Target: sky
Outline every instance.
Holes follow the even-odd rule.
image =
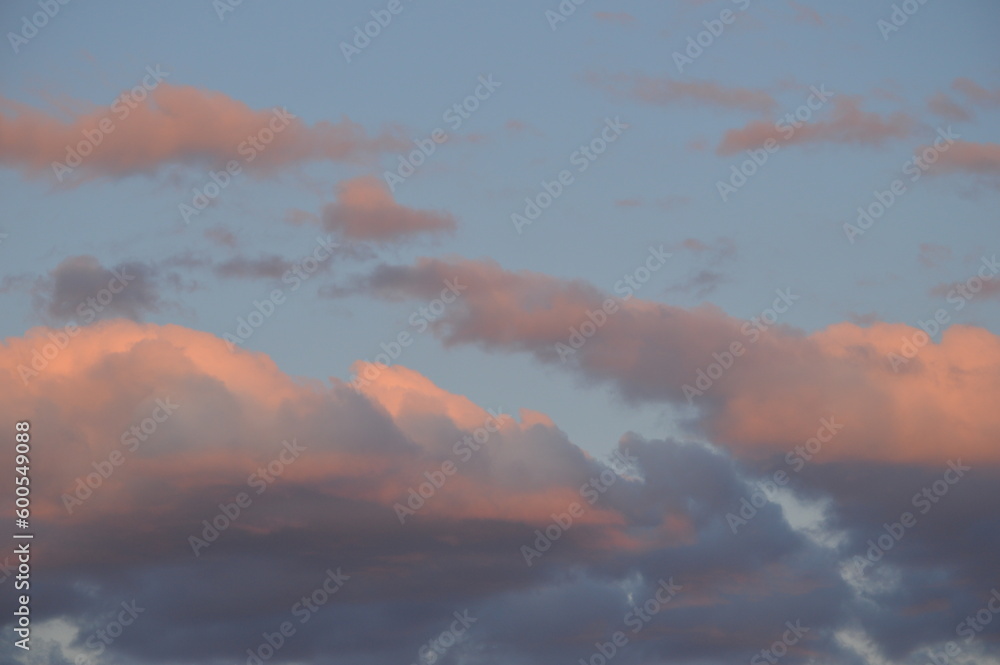
[[[1000,5],[989,1],[724,0],[503,2],[181,0],[177,2],[12,0],[0,7],[0,263],[0,422],[11,437],[30,425],[30,527],[14,527],[18,458],[9,453],[0,482],[10,533],[32,532],[30,588],[17,588],[15,539],[0,549],[4,609],[0,663],[24,665],[390,664],[531,665],[538,663],[903,665],[1000,663],[1000,517],[1000,230],[996,215],[1000,178]],[[30,649],[19,648],[14,613],[30,590]]]

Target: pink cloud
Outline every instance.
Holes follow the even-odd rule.
[[[338,202],[325,207],[323,213],[323,223],[328,230],[341,232],[346,238],[384,242],[420,233],[438,233],[454,231],[458,224],[452,215],[446,213],[415,210],[398,204],[387,186],[376,177],[362,177],[340,183],[337,188]]]
[[[996,90],[989,90],[969,78],[959,77],[954,80],[952,84],[952,88],[968,97],[974,103],[988,107],[1000,105],[1000,89]]]
[[[928,108],[932,113],[952,121],[967,121],[972,118],[972,114],[965,108],[951,99],[947,94],[938,92],[928,100]]]
[[[310,126],[284,109],[256,110],[222,93],[164,82],[153,88],[144,102],[128,104],[120,101],[66,121],[41,110],[0,98],[0,163],[36,177],[49,173],[61,181],[105,177],[121,177],[139,173],[153,173],[168,165],[194,165],[217,167],[233,159],[249,171],[268,172],[290,165],[312,161],[370,162],[379,152],[404,148],[402,139],[384,133],[371,138],[362,126],[345,118],[336,123],[321,121]],[[54,168],[54,162],[70,166],[69,172]]]
[[[992,143],[979,143],[964,141],[957,141],[944,152],[940,152],[938,160],[931,172],[935,169],[940,169],[950,171],[961,171],[979,174],[991,175],[1000,173],[1000,144]]]
[[[940,343],[927,345],[894,369],[890,354],[903,355],[906,341],[923,332],[902,324],[873,323],[868,329],[844,322],[809,335],[778,325],[761,330],[708,305],[690,310],[638,299],[617,301],[618,308],[581,347],[566,351],[573,331],[601,311],[610,296],[582,282],[561,280],[536,273],[505,271],[493,262],[423,260],[414,267],[375,271],[370,282],[373,293],[387,297],[430,297],[444,278],[458,279],[469,286],[460,302],[433,325],[446,345],[474,344],[493,351],[528,352],[539,361],[571,370],[593,381],[613,383],[628,400],[697,404],[701,414],[698,422],[711,439],[751,458],[783,452],[813,435],[820,417],[833,417],[846,425],[829,459],[875,460],[935,464],[942,460],[941,444],[948,441],[949,454],[992,463],[999,462],[1000,413],[992,405],[992,395],[1000,393],[1000,337],[980,328],[956,325],[947,329]],[[686,387],[696,387],[698,377],[737,341],[745,350],[694,402]]]
[[[861,111],[859,98],[843,97],[834,100],[834,107],[830,118],[803,124],[789,135],[789,130],[794,127],[788,123],[778,127],[774,122],[762,121],[752,122],[742,128],[727,131],[716,150],[717,155],[729,155],[761,147],[769,138],[783,145],[821,143],[833,143],[880,146],[889,140],[911,136],[916,128],[916,122],[905,113],[897,112],[885,117],[876,113]]]
[[[387,517],[412,487],[426,481],[422,471],[440,468],[443,460],[470,461],[448,479],[448,488],[419,512],[424,519],[487,519],[545,526],[553,509],[580,500],[579,485],[604,468],[568,441],[545,414],[523,410],[519,421],[499,408],[487,409],[441,388],[417,372],[400,366],[383,367],[356,392],[339,380],[326,387],[285,375],[264,353],[230,352],[224,339],[178,326],[142,325],[118,319],[76,330],[57,354],[35,355],[65,332],[40,327],[0,345],[0,391],[9,396],[0,407],[3,417],[30,420],[37,435],[58,437],[59,447],[40,448],[37,463],[45,468],[32,514],[46,523],[79,526],[118,515],[133,526],[159,514],[199,524],[200,512],[215,510],[219,488],[246,486],[248,473],[280,452],[283,441],[297,440],[309,461],[289,464],[280,476],[281,484],[307,494],[320,487],[322,495],[376,507]],[[584,549],[602,549],[608,540],[624,547],[640,547],[642,540],[623,535],[624,516],[616,509],[597,505],[578,521],[599,539]],[[125,456],[128,471],[109,475],[82,508],[64,503],[76,481],[117,450]],[[123,435],[165,403],[169,417],[130,452],[124,452]],[[264,512],[233,526],[233,531],[260,536],[272,530]],[[688,523],[679,517],[651,536],[657,542],[683,534]],[[456,443],[479,429],[491,433],[479,446],[455,453]],[[363,374],[365,362],[352,368]]]

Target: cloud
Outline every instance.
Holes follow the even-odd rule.
[[[950,260],[953,254],[951,248],[945,246],[932,243],[920,243],[919,250],[918,260],[925,268],[934,268]]]
[[[763,113],[772,112],[776,106],[776,100],[767,92],[746,88],[731,88],[709,81],[682,81],[666,77],[653,77],[636,74],[624,74],[604,75],[590,72],[586,78],[589,83],[596,86],[617,97],[622,97],[648,104],[663,106],[686,103],[705,105]]]
[[[697,256],[706,256],[712,265],[717,264],[724,260],[734,258],[737,253],[737,247],[735,241],[728,237],[721,237],[710,243],[708,243],[696,238],[687,238],[673,246],[673,249],[680,251],[686,251],[694,254]]]
[[[282,167],[314,161],[367,163],[383,151],[403,149],[405,141],[387,132],[370,137],[362,126],[345,118],[338,122],[321,121],[310,126],[286,110],[256,110],[222,93],[164,82],[153,88],[143,103],[116,103],[65,121],[38,109],[0,98],[0,163],[36,178],[48,174],[72,181],[102,177],[118,178],[136,174],[152,174],[168,166],[192,166],[218,168],[233,159],[249,172],[267,175]],[[54,173],[52,163],[66,163],[69,152],[77,150],[82,160],[72,173]]]
[[[835,662],[849,662],[835,636],[861,616],[873,643],[901,661],[921,646],[908,639],[919,629],[927,645],[948,639],[951,628],[980,606],[996,569],[990,548],[980,547],[983,532],[997,532],[998,468],[979,458],[970,472],[861,583],[842,578],[840,570],[908,506],[910,497],[937,480],[944,467],[859,460],[846,429],[799,473],[791,473],[790,489],[802,498],[826,503],[821,529],[838,536],[840,545],[822,545],[789,524],[785,507],[771,501],[756,502],[755,515],[733,535],[728,518],[782,462],[783,453],[747,467],[713,446],[623,435],[615,450],[633,461],[617,470],[579,449],[546,415],[523,409],[516,419],[445,390],[414,370],[391,365],[357,393],[343,382],[303,381],[284,373],[264,353],[229,352],[224,339],[178,326],[142,325],[119,319],[84,327],[26,383],[19,369],[60,330],[39,328],[0,344],[0,419],[30,421],[34,440],[60,442],[33,448],[32,519],[36,534],[62,546],[39,558],[32,637],[52,663],[68,661],[132,598],[145,612],[115,639],[115,655],[137,665],[179,661],[199,665],[239,659],[287,620],[296,628],[279,653],[282,660],[318,665],[337,652],[360,664],[415,661],[418,649],[446,629],[455,611],[466,611],[477,620],[449,656],[468,658],[483,652],[527,665],[585,658],[617,629],[628,631],[627,617],[668,578],[683,588],[616,659],[626,665],[668,657],[683,663],[748,661],[795,620],[810,629],[802,648]],[[510,292],[522,279],[535,289],[539,312],[565,284],[524,273],[503,276],[509,289],[491,294],[529,309],[530,295]],[[337,568],[350,577],[330,602],[319,605],[306,624],[291,609]],[[534,542],[573,501],[586,509],[528,568],[521,548]],[[191,542],[242,492],[251,500],[195,555]],[[445,479],[401,525],[395,506],[436,472]],[[799,435],[798,401],[771,417],[784,442]],[[879,432],[879,448],[891,447],[896,411],[882,400],[872,408],[888,426]],[[969,429],[951,429],[943,456],[963,457]],[[79,503],[67,502],[89,473],[93,486]],[[587,289],[573,287],[556,309],[562,314]],[[876,584],[884,571],[903,580],[897,587]],[[873,397],[862,384],[851,383],[861,403]],[[585,486],[603,488],[592,504],[580,490]],[[855,428],[872,427],[854,413],[843,416]],[[0,477],[0,492],[12,493],[13,480]],[[934,426],[938,413],[927,413],[921,427]],[[979,398],[990,409],[995,390]],[[10,643],[0,647],[0,657],[11,658]]]
[[[807,123],[799,127],[788,137],[789,126],[778,128],[774,122],[762,121],[751,122],[742,128],[727,131],[716,150],[717,155],[729,155],[760,147],[771,138],[781,145],[828,143],[849,144],[878,147],[890,140],[905,138],[912,135],[917,127],[915,121],[905,113],[897,112],[885,117],[873,112],[866,112],[860,109],[860,100],[855,97],[841,97],[834,100],[830,119]]]
[[[795,12],[795,16],[794,20],[798,23],[804,23],[820,27],[824,27],[827,24],[820,14],[813,8],[799,3],[794,0],[789,0],[789,5]]]
[[[438,234],[455,231],[457,224],[456,220],[449,213],[415,210],[398,204],[385,184],[376,177],[361,177],[338,184],[338,202],[326,206],[323,211],[323,225],[328,230],[341,233],[345,238],[386,243],[419,234]]]
[[[931,296],[949,298],[961,298],[967,302],[983,298],[988,299],[1000,299],[1000,279],[983,280],[975,277],[970,280],[975,284],[982,285],[974,292],[967,282],[951,282],[939,284],[931,288],[928,292]]]
[[[733,259],[737,254],[737,246],[731,238],[721,237],[710,243],[695,238],[687,238],[682,241],[671,246],[672,251],[690,253],[700,261],[711,267],[716,267],[725,261]],[[717,270],[700,268],[692,272],[686,279],[666,289],[666,293],[692,293],[698,298],[704,298],[713,292],[721,285],[732,281],[732,278]]]
[[[709,270],[699,270],[693,275],[678,284],[668,288],[666,292],[673,292],[692,293],[699,298],[704,298],[713,292],[721,285],[732,281],[732,279],[717,271]]]
[[[238,244],[238,239],[235,233],[224,227],[217,226],[206,229],[203,235],[211,241],[219,245],[231,248],[235,248]]]
[[[952,88],[966,96],[972,102],[978,105],[986,107],[995,107],[1000,106],[1000,89],[994,90],[989,90],[969,78],[959,77],[954,80],[952,84]]]
[[[453,612],[465,609],[478,621],[456,649],[462,654],[485,650],[530,665],[553,662],[554,656],[585,657],[610,626],[620,626],[635,603],[652,597],[662,579],[673,578],[684,590],[621,662],[636,665],[648,649],[699,659],[747,658],[760,647],[754,639],[799,616],[810,626],[834,626],[843,621],[849,590],[834,572],[823,568],[827,555],[789,527],[776,504],[764,507],[737,549],[723,517],[749,490],[738,469],[727,456],[701,445],[624,436],[617,449],[634,459],[632,470],[620,476],[572,444],[546,416],[528,411],[497,421],[487,410],[403,367],[389,367],[359,394],[343,383],[304,382],[284,374],[263,354],[228,351],[223,339],[177,326],[140,325],[119,320],[85,327],[25,385],[17,370],[54,331],[40,328],[0,345],[0,418],[29,421],[36,441],[59,440],[59,446],[38,445],[34,454],[32,521],[39,536],[63,545],[37,561],[46,583],[34,591],[33,638],[47,637],[41,627],[58,618],[67,624],[60,641],[69,653],[107,623],[109,609],[133,598],[145,612],[114,641],[115,654],[131,663],[186,662],[201,665],[244,656],[286,620],[297,628],[281,651],[281,659],[315,665],[340,652],[358,663],[413,662],[418,648],[447,628]],[[521,550],[574,501],[587,505],[584,513],[528,568]],[[351,576],[336,596],[301,624],[290,608],[320,585],[330,568]],[[460,466],[402,525],[393,506],[449,461]],[[191,540],[243,491],[252,501],[195,555]],[[65,502],[85,476],[110,463],[111,469],[79,504]],[[129,432],[155,414],[160,422],[140,440]],[[579,489],[593,481],[603,489],[590,504]],[[817,633],[808,643],[824,651],[835,647]],[[5,477],[0,491],[13,492],[13,481]],[[496,431],[483,438],[477,433],[489,423]],[[279,456],[293,447],[300,457]]]
[[[971,120],[973,116],[967,109],[952,100],[947,94],[938,92],[928,100],[928,109],[933,113],[946,119],[957,122]]]
[[[219,263],[213,267],[213,271],[218,277],[235,278],[255,278],[275,279],[279,278],[294,265],[292,261],[277,255],[272,254],[251,258],[240,255]]]
[[[128,262],[105,268],[97,258],[87,255],[68,257],[45,276],[37,278],[31,287],[36,307],[47,320],[60,323],[72,321],[87,323],[100,319],[123,317],[137,321],[142,320],[146,315],[160,312],[167,303],[161,295],[157,270],[150,265],[137,262]]]
[[[956,171],[991,176],[1000,173],[1000,144],[992,143],[980,143],[965,141],[957,141],[941,154],[931,173],[943,171]]]
[[[903,324],[876,323],[866,328],[843,322],[808,335],[782,325],[760,325],[730,317],[716,307],[704,306],[689,310],[634,298],[618,302],[619,309],[581,347],[568,349],[572,333],[611,296],[584,282],[560,280],[536,273],[506,271],[493,262],[424,260],[413,266],[381,266],[358,288],[383,298],[432,299],[445,278],[468,284],[462,298],[431,326],[447,346],[472,344],[494,352],[527,352],[538,361],[568,370],[593,383],[611,383],[627,401],[697,405],[699,427],[710,439],[749,459],[788,449],[809,436],[818,417],[833,416],[848,425],[831,456],[841,459],[894,461],[935,464],[942,460],[941,441],[948,441],[950,454],[992,463],[1000,462],[1000,451],[993,443],[1000,432],[1000,417],[987,396],[1000,391],[1000,338],[984,329],[960,325],[949,326],[938,343],[926,344],[911,360],[901,358],[920,331]],[[730,363],[700,396],[689,392],[708,367]],[[743,355],[728,361],[725,356],[737,341],[744,347]],[[895,370],[890,354],[901,356]]]
[[[614,23],[625,25],[635,22],[635,17],[629,13],[623,12],[595,12],[594,17],[601,22]]]

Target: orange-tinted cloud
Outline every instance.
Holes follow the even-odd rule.
[[[293,485],[322,485],[326,491],[356,501],[371,502],[387,510],[423,481],[422,471],[440,468],[445,459],[469,464],[421,515],[455,518],[516,520],[545,525],[552,510],[580,499],[577,487],[601,467],[568,441],[545,415],[524,411],[521,424],[500,409],[491,411],[442,389],[418,373],[400,366],[387,367],[357,393],[338,381],[332,389],[300,382],[280,371],[266,355],[229,351],[224,339],[178,326],[141,325],[119,319],[73,330],[37,328],[0,346],[0,387],[6,396],[3,413],[31,421],[39,435],[61,437],[58,454],[43,454],[45,491],[39,490],[37,513],[59,523],[70,514],[59,497],[72,490],[75,479],[95,470],[91,467],[119,449],[130,425],[150,415],[160,399],[179,406],[151,443],[127,454],[130,472],[110,476],[95,494],[92,507],[97,513],[127,504],[134,513],[154,509],[154,497],[145,490],[164,483],[184,487],[187,498],[175,497],[172,503],[156,497],[155,511],[181,510],[181,502],[211,492],[213,487],[244,483],[248,473],[280,451],[281,441],[295,438],[308,449],[308,463],[290,466],[281,479]],[[620,515],[594,508],[580,523],[613,525],[622,523]],[[455,445],[466,435],[484,429],[490,433],[484,443],[478,437],[456,454]],[[59,404],[59,414],[47,413],[47,404]]]
[[[436,234],[454,231],[457,226],[455,218],[448,213],[416,210],[398,204],[387,186],[376,177],[361,177],[338,184],[338,202],[325,207],[323,213],[323,224],[328,230],[338,232],[351,239],[385,242],[421,233]]]
[[[246,653],[249,635],[260,635],[334,569],[350,576],[346,584],[292,644],[305,646],[301,662],[318,662],[338,628],[358,622],[347,639],[381,646],[389,635],[407,648],[387,656],[370,647],[361,662],[406,662],[455,606],[471,608],[487,641],[512,644],[538,628],[530,663],[556,662],[568,648],[584,654],[666,578],[684,586],[669,607],[669,641],[653,633],[659,649],[724,657],[804,611],[803,623],[835,630],[845,621],[843,605],[856,602],[837,569],[838,556],[790,528],[778,504],[756,502],[752,522],[733,535],[728,515],[757,490],[728,455],[701,445],[623,436],[618,450],[632,458],[634,473],[616,474],[572,444],[544,415],[531,412],[491,422],[491,411],[444,390],[416,372],[395,365],[357,393],[341,382],[308,381],[287,376],[265,354],[229,353],[224,341],[204,332],[117,320],[82,329],[25,384],[17,368],[61,331],[40,328],[0,345],[0,420],[32,422],[32,527],[40,537],[61,547],[40,549],[31,570],[50,582],[33,591],[40,607],[58,607],[59,619],[87,636],[95,618],[133,595],[149,614],[129,629],[131,662],[154,663],[168,656],[196,663],[212,660],[184,654],[192,644],[203,653]],[[989,579],[994,560],[974,546],[995,505],[996,476],[979,467],[908,539],[900,574],[925,579],[930,565],[955,578]],[[830,517],[848,535],[848,553],[875,536],[906,494],[935,479],[926,469],[909,468],[892,478],[878,464],[828,465],[819,462],[798,476],[834,499]],[[739,424],[738,438],[794,437],[809,415],[779,412],[797,405],[766,405],[774,418]],[[425,502],[401,525],[394,507],[419,486]],[[844,430],[823,453],[836,460],[857,454]],[[63,496],[75,493],[86,476],[92,492],[68,512]],[[943,456],[963,456],[966,431],[955,431]],[[941,389],[960,389],[945,406],[952,410],[965,394],[958,377]],[[947,426],[930,411],[911,428]],[[463,460],[453,446],[469,441],[482,443]],[[870,409],[893,424],[893,410],[875,402]],[[891,602],[878,617],[895,624],[899,614]],[[542,302],[552,285],[531,278]],[[13,494],[13,475],[0,479],[0,492]],[[559,312],[578,300],[585,289],[569,293]],[[972,512],[954,509],[963,500],[974,503]],[[649,305],[638,302],[628,306],[630,316]],[[568,523],[573,503],[585,511]],[[448,477],[445,461],[462,465]],[[152,610],[197,607],[199,612]],[[706,612],[721,617],[706,627]],[[498,288],[494,299],[515,295]],[[761,451],[773,443],[752,442]],[[524,548],[539,548],[528,560]]]
[[[976,174],[989,175],[1000,173],[1000,144],[994,143],[980,143],[965,141],[957,141],[946,151],[940,153],[938,161],[930,172],[934,173],[937,169],[949,171],[962,171]]]
[[[717,155],[728,155],[761,147],[767,140],[772,139],[782,145],[824,143],[837,143],[870,146],[880,146],[889,140],[904,138],[912,135],[916,127],[915,121],[905,113],[897,112],[885,117],[873,112],[866,112],[861,109],[859,98],[842,97],[834,100],[831,118],[802,124],[789,135],[790,125],[779,127],[774,122],[764,121],[751,122],[742,128],[727,131],[716,150]]]
[[[573,370],[592,380],[612,382],[628,400],[695,404],[700,410],[700,425],[711,439],[751,458],[784,452],[814,435],[820,418],[832,417],[846,426],[826,458],[937,464],[944,459],[941,445],[947,442],[948,455],[989,463],[1000,463],[1000,417],[992,396],[1000,393],[1000,337],[980,328],[952,325],[940,341],[912,351],[906,340],[921,342],[922,331],[906,325],[877,323],[865,329],[845,322],[808,335],[779,325],[759,326],[730,317],[713,306],[689,310],[634,298],[617,300],[618,311],[604,316],[609,295],[579,281],[565,281],[537,273],[506,271],[493,262],[423,260],[411,268],[376,269],[369,281],[371,292],[386,297],[430,298],[444,277],[469,285],[462,298],[432,327],[447,345],[474,344],[496,351],[526,351],[542,362]],[[734,343],[742,344],[742,355],[726,359]],[[599,321],[589,329],[589,337],[582,336],[585,322]],[[701,373],[719,374],[699,380]],[[709,369],[714,363],[730,367]]]
[[[401,149],[405,142],[386,133],[370,137],[362,126],[346,118],[338,122],[321,121],[310,126],[284,109],[255,110],[223,93],[163,82],[151,89],[144,101],[121,97],[110,105],[66,121],[39,109],[0,98],[0,164],[23,170],[28,176],[54,175],[61,181],[101,177],[121,177],[138,173],[152,173],[167,165],[191,165],[217,167],[235,159],[247,171],[268,172],[289,165],[312,161],[369,162],[381,151]],[[70,168],[68,172],[53,167],[54,162]]]

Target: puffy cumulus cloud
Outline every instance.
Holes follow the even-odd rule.
[[[776,108],[776,101],[768,92],[753,89],[727,87],[711,81],[685,81],[673,79],[667,76],[655,77],[645,75],[620,73],[611,75],[595,73],[590,73],[585,77],[589,83],[613,95],[652,105],[665,106],[683,103],[692,103],[764,113],[772,111]]]
[[[233,159],[249,172],[270,173],[281,167],[310,161],[369,162],[381,151],[402,149],[404,141],[388,132],[370,137],[362,126],[345,118],[338,122],[320,121],[310,126],[284,109],[256,110],[222,93],[163,82],[150,90],[141,103],[127,93],[110,105],[67,120],[29,106],[0,98],[0,164],[20,169],[31,176],[54,175],[61,181],[151,173],[169,165],[194,165],[218,167]],[[75,159],[66,160],[73,150],[80,155],[78,166]],[[56,163],[70,166],[70,172],[52,167]]]
[[[331,384],[290,378],[264,354],[229,353],[222,339],[182,327],[145,325],[119,320],[84,327],[32,382],[23,385],[16,369],[53,330],[37,329],[0,345],[0,418],[32,422],[32,524],[39,542],[60,543],[37,551],[34,626],[64,625],[41,633],[54,661],[88,651],[87,639],[114,617],[111,610],[134,599],[143,612],[113,643],[115,656],[136,664],[241,662],[286,620],[296,629],[276,658],[279,662],[322,663],[334,652],[357,663],[414,662],[419,647],[448,629],[453,612],[467,610],[475,620],[454,655],[495,654],[529,664],[588,657],[595,642],[640,624],[643,631],[618,662],[634,665],[671,652],[682,662],[751,657],[790,619],[831,629],[843,623],[851,591],[836,573],[829,554],[789,527],[777,505],[765,506],[737,548],[723,516],[749,489],[731,457],[705,446],[624,436],[617,449],[631,464],[622,476],[576,447],[542,413],[522,412],[519,420],[503,418],[403,367],[390,367],[360,394],[336,379]],[[458,467],[402,525],[393,506],[448,461]],[[528,566],[521,546],[532,545],[577,501],[585,510]],[[643,623],[634,611],[670,579],[682,588],[659,615]],[[310,613],[302,603],[336,569],[349,576],[335,596]],[[806,641],[812,650],[835,652],[829,630],[815,628]],[[224,509],[231,514],[214,538],[205,529]],[[241,491],[251,499],[236,516],[233,505]],[[93,474],[89,496],[76,495],[88,474]],[[12,479],[2,478],[0,492],[13,492]],[[193,550],[192,535],[212,543]]]
[[[337,188],[338,202],[325,206],[321,220],[326,229],[337,232],[350,239],[378,242],[391,242],[405,237],[423,233],[436,234],[454,231],[457,225],[455,218],[448,213],[416,210],[398,204],[386,185],[376,177],[361,177],[340,183]]]
[[[1000,466],[971,462],[942,445],[942,458],[951,460],[934,467],[879,462],[808,464],[792,477],[792,486],[803,496],[828,498],[823,528],[843,536],[837,550],[858,603],[856,616],[890,662],[903,662],[918,647],[932,648],[939,655],[948,641],[956,642],[970,662],[989,662],[987,654],[997,655],[997,642],[963,624],[984,606],[996,584],[995,548],[1000,545],[1000,518],[994,508],[1000,501]],[[912,520],[901,530],[903,513],[909,513]],[[899,537],[888,536],[887,524]],[[967,640],[970,634],[987,641]],[[745,527],[750,532],[756,527],[752,522]],[[927,657],[913,662],[934,662]],[[881,539],[881,549],[871,547]]]
[[[754,322],[738,320],[711,306],[687,309],[631,298],[610,302],[611,296],[582,281],[566,281],[531,272],[508,272],[493,262],[422,260],[413,266],[378,266],[358,288],[386,298],[432,299],[446,278],[468,286],[463,294],[431,327],[446,345],[475,344],[493,351],[526,351],[542,362],[570,369],[588,379],[611,382],[626,400],[694,404],[699,410],[699,424],[711,438],[749,459],[784,451],[814,435],[819,418],[832,416],[845,426],[829,458],[938,464],[949,454],[989,463],[1000,462],[1000,415],[992,402],[1000,387],[1000,338],[984,329],[959,325],[948,327],[940,342],[917,348],[924,332],[906,325],[877,323],[865,328],[845,322],[808,335],[784,326],[764,323],[780,316],[774,312]],[[594,330],[587,339],[579,332],[586,321]],[[615,287],[617,295],[628,295],[624,281]],[[775,307],[791,307],[779,295]],[[743,353],[731,357],[736,342]]]
[[[912,136],[918,125],[910,116],[900,111],[884,117],[874,112],[862,111],[860,99],[856,97],[839,97],[833,101],[833,109],[829,119],[810,122],[796,128],[794,134],[788,135],[788,127],[780,128],[772,121],[754,121],[741,128],[727,131],[716,150],[717,155],[728,155],[761,147],[770,139],[782,145],[828,143],[851,144],[867,146],[881,146],[887,141]]]

